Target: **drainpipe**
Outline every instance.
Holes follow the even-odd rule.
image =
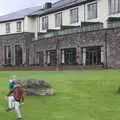
[[[24,17],[23,24],[23,34],[24,32],[24,26],[25,28],[24,24],[25,26],[24,22],[25,18]]]
[[[108,64],[107,51],[107,43],[108,45],[107,36],[107,30],[105,30],[105,69],[108,69]]]
[[[84,3],[84,23],[86,19],[86,8]]]

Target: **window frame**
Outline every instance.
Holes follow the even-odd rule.
[[[78,7],[76,7],[71,9],[70,10],[70,24],[74,24],[79,22],[79,11]],[[77,14],[74,14],[71,12],[75,12],[73,11],[77,10]],[[75,16],[76,17],[76,19],[74,21]],[[74,15],[78,15],[76,16]]]
[[[49,23],[49,19],[48,16],[43,16],[42,19],[42,30],[47,30],[48,28]]]
[[[94,3],[87,4],[87,18],[88,20],[92,19],[96,19],[98,16],[98,11],[97,2],[92,2]],[[93,13],[93,10],[95,10],[94,13],[96,14],[92,14],[91,15],[91,11]],[[95,8],[93,7],[95,4]],[[92,9],[91,10],[91,8],[92,8]]]
[[[120,13],[120,0],[109,0],[109,4],[108,2],[109,8],[108,6],[109,10],[109,15]],[[114,3],[114,4],[113,5],[113,3]]]
[[[102,48],[101,50],[102,46],[86,46],[88,47],[83,47],[81,48],[82,52],[82,60],[81,58],[83,65],[84,65],[88,66],[87,65],[89,66],[90,65],[99,65],[103,64],[101,58],[102,58],[101,54]],[[85,65],[83,61],[83,60],[84,59],[85,59]],[[85,53],[85,58],[84,58],[84,55]]]
[[[22,30],[22,21],[18,21],[17,20],[16,25],[17,32],[21,32]],[[19,23],[20,23],[20,24],[19,25]]]
[[[11,22],[10,24],[9,22],[5,24],[6,28],[6,33],[10,33],[11,31]]]
[[[12,61],[12,50],[11,45],[6,45],[6,44],[3,46],[4,50],[3,48],[4,54],[3,52],[4,56],[4,64],[9,65],[13,64],[12,63],[11,59]]]
[[[61,27],[62,26],[62,12],[60,12],[55,14],[55,27],[57,28],[57,27]],[[58,19],[60,14],[60,21],[56,21],[59,20],[59,19]],[[58,18],[57,17],[58,17]],[[60,22],[60,23],[59,23]]]
[[[61,63],[62,65],[76,65],[76,62],[78,62],[76,61],[77,60],[77,49],[75,47],[71,47],[71,48],[63,48],[63,49],[61,49]],[[62,54],[62,52],[64,53]],[[64,51],[64,52],[63,51]]]

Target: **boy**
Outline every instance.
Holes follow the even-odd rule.
[[[9,101],[9,99],[8,99],[11,94],[13,95],[14,99],[14,104],[15,110],[17,114],[17,118],[23,120],[22,117],[20,110],[20,102],[22,101],[23,102],[24,101],[23,90],[20,86],[20,85],[17,81],[16,84],[14,88],[10,90],[6,97]]]
[[[14,109],[14,96],[12,95],[10,95],[7,100],[8,102],[8,107],[7,111],[10,111]],[[16,84],[13,79],[10,79],[9,82],[9,89],[11,92],[12,88],[13,90]]]

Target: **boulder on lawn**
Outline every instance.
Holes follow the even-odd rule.
[[[24,81],[20,80],[19,81],[24,90],[25,95],[32,96],[42,96],[53,95],[54,91],[53,93],[53,89],[51,85],[46,82],[42,80],[39,80],[32,79],[28,80],[22,80]]]

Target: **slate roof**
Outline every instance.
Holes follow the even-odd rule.
[[[50,13],[55,12],[66,9],[72,7],[82,4],[86,3],[87,2],[96,1],[94,0],[60,0],[52,4],[52,8],[46,9],[45,9],[40,6],[28,8],[24,9],[14,12],[1,16],[0,17],[0,23],[3,22],[5,22],[15,20],[22,19],[26,16],[37,16],[35,15],[40,16],[45,15]]]
[[[33,12],[37,11],[41,9],[41,6],[39,6],[35,7],[27,8],[14,12],[1,16],[0,17],[0,22],[5,22],[14,20],[23,19],[24,17],[25,16],[26,16],[32,13]]]
[[[77,5],[83,4],[89,2],[96,1],[94,0],[59,0],[59,1],[52,4],[52,8],[46,9],[42,11],[38,11],[33,13],[32,15],[31,13],[31,17],[33,15],[40,15],[38,16],[46,15],[50,13],[55,12],[66,9],[72,7],[79,6]]]

